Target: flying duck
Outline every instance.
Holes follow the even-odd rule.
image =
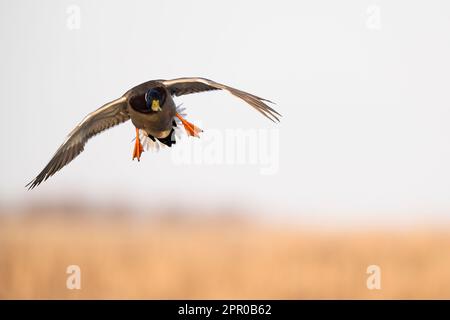
[[[140,132],[153,141],[157,140],[161,143],[170,147],[175,142],[173,133],[177,123],[181,123],[189,136],[199,137],[201,129],[186,120],[178,110],[174,102],[173,97],[194,93],[215,90],[224,90],[243,100],[262,114],[274,122],[279,121],[280,114],[265,103],[270,101],[251,94],[204,78],[194,77],[190,78],[186,77],[169,80],[152,80],[136,86],[129,90],[119,98],[104,105],[95,111],[89,114],[73,129],[45,167],[26,187],[32,189],[46,180],[70,162],[82,152],[87,141],[95,135],[130,119],[136,129],[136,136],[132,160],[139,160],[144,149],[141,143]]]

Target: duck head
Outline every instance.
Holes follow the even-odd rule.
[[[161,107],[162,107],[165,94],[164,90],[161,88],[151,88],[146,92],[145,97],[145,98],[147,109],[156,112],[162,111]]]

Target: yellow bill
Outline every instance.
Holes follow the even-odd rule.
[[[151,109],[156,112],[157,111],[161,111],[161,109],[160,105],[159,100],[156,100],[156,99],[152,101]]]

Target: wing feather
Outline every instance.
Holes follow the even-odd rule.
[[[169,80],[163,80],[162,82],[168,89],[171,94],[175,96],[179,96],[194,93],[213,90],[224,90],[243,100],[272,121],[279,121],[279,116],[282,116],[275,110],[264,102],[272,103],[271,101],[254,95],[211,80],[204,78],[194,77],[192,78],[180,78]]]
[[[30,182],[25,186],[32,189],[53,175],[63,167],[69,163],[83,151],[85,145],[90,138],[103,131],[126,121],[130,118],[127,109],[127,98],[124,96],[106,104],[88,115],[73,129],[64,142],[58,149],[52,158],[42,171]]]

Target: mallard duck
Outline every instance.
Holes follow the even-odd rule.
[[[213,90],[224,90],[243,100],[262,114],[274,122],[279,121],[280,114],[265,103],[270,101],[240,90],[203,78],[194,77],[192,78],[181,78],[170,80],[152,80],[141,84],[132,88],[119,98],[104,105],[95,111],[89,114],[72,130],[46,166],[26,187],[32,189],[53,175],[63,167],[69,163],[82,152],[87,141],[96,134],[131,119],[136,129],[136,136],[132,158],[139,160],[144,149],[141,143],[140,132],[144,134],[154,141],[156,140],[170,147],[174,142],[173,133],[176,119],[181,123],[189,136],[198,137],[202,130],[185,119],[177,110],[173,97],[194,93]]]

